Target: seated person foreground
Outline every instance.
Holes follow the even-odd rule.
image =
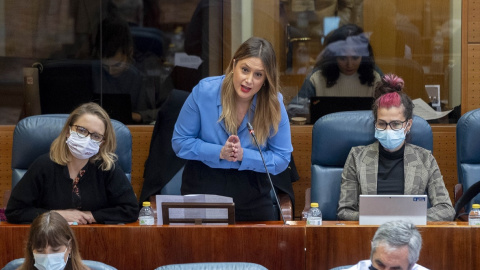
[[[50,210],[55,210],[69,222],[76,222],[80,224],[103,223],[123,223],[136,221],[138,216],[138,203],[131,185],[122,169],[116,162],[117,157],[115,153],[116,145],[115,133],[108,115],[97,103],[86,103],[75,109],[69,116],[60,134],[53,142],[50,148],[50,153],[41,156],[33,163],[20,181],[13,189],[5,211],[8,222],[13,223],[30,223],[39,215]]]
[[[431,152],[418,146],[407,143],[406,138],[412,126],[413,104],[411,100],[403,91],[404,81],[395,75],[389,74],[382,78],[382,82],[376,85],[373,112],[375,123],[375,137],[379,141],[366,146],[353,147],[350,152],[346,161],[342,175],[342,181],[337,215],[340,220],[359,220],[359,194],[412,195],[420,195],[427,194],[431,206],[427,211],[427,221],[452,221],[455,214],[450,198],[437,163]]]

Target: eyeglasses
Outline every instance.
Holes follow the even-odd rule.
[[[388,123],[380,120],[381,121],[375,121],[375,128],[378,130],[382,131],[386,129],[389,125],[392,130],[399,130],[403,128],[403,124],[408,121],[407,120],[403,121],[393,121]]]
[[[74,129],[80,137],[84,138],[90,135],[90,137],[93,141],[97,142],[101,142],[104,140],[104,136],[100,134],[96,133],[89,132],[87,129],[81,126],[76,125],[72,125],[73,128],[74,126]]]
[[[121,71],[125,70],[128,65],[128,63],[126,62],[119,62],[111,64],[107,63],[102,63],[102,67],[107,71],[110,73]]]

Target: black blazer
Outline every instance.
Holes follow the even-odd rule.
[[[149,197],[153,195],[160,194],[160,191],[185,164],[186,160],[177,157],[172,148],[171,141],[175,124],[182,107],[190,92],[173,89],[164,103],[159,110],[152,135],[148,158],[146,160],[144,172],[144,182],[139,202],[141,207],[143,201],[149,201]]]

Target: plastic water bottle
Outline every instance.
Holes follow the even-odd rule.
[[[152,208],[150,206],[150,202],[143,202],[142,207],[139,214],[139,224],[142,225],[154,225],[154,217]]]
[[[311,203],[311,207],[308,213],[307,220],[307,225],[322,225],[322,214],[319,208],[318,207],[318,203]]]
[[[474,204],[473,203],[472,208],[469,214],[469,225],[480,225],[480,204]]]
[[[176,51],[179,52],[183,52],[184,50],[184,43],[185,39],[183,29],[183,27],[179,26],[177,26],[174,31],[174,33],[172,37],[172,43],[175,44]]]

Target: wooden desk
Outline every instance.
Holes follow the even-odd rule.
[[[359,226],[357,222],[346,222],[324,221],[323,226],[306,226],[306,269],[329,269],[338,266],[356,264],[358,261],[370,258],[371,240],[378,226]],[[422,236],[423,242],[420,258],[418,263],[430,269],[480,269],[480,259],[477,248],[480,244],[480,227],[472,227],[464,222],[432,222],[425,226],[418,226]]]
[[[252,223],[226,226],[140,226],[136,223],[121,225],[85,225],[73,226],[83,259],[97,260],[113,266],[120,270],[127,269],[153,270],[157,267],[168,264],[195,262],[251,262],[260,264],[269,269],[305,269],[305,226],[303,222],[284,225],[280,222],[265,222],[256,224]],[[24,257],[24,248],[28,235],[29,225],[14,225],[3,222],[0,225],[0,268],[12,259]]]
[[[248,223],[226,226],[151,226],[140,227],[137,223],[122,225],[95,225],[73,226],[83,258],[101,261],[120,269],[152,269],[167,264],[197,262],[229,262],[237,261],[258,263],[272,270],[311,269],[321,270],[343,265],[355,264],[359,261],[370,257],[370,242],[378,226],[359,226],[357,222],[343,222],[325,221],[323,226],[305,226],[305,222],[299,221],[283,225],[279,222]],[[471,227],[462,222],[440,222],[418,227],[424,239],[419,264],[431,269],[480,269],[480,258],[476,255],[480,240],[480,227]],[[0,225],[0,268],[12,259],[23,257],[23,252],[29,229],[29,225],[14,225],[3,222]]]

